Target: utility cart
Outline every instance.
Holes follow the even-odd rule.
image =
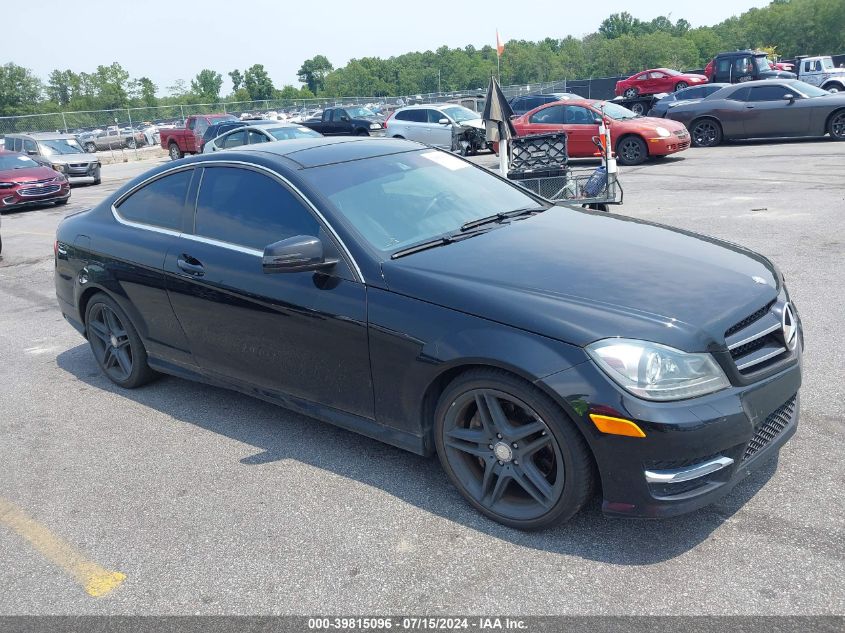
[[[570,165],[567,152],[566,134],[562,132],[533,135],[509,139],[510,157],[507,178],[548,200],[572,202],[596,210],[607,211],[609,205],[622,205],[624,193],[618,175],[615,158],[608,159],[609,133],[600,128],[600,134],[606,136],[603,144],[601,136],[594,137],[598,155],[603,159],[600,167],[574,167]]]

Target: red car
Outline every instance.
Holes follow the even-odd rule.
[[[48,167],[42,165],[21,153],[0,150],[0,210],[50,202],[65,204],[69,199],[71,194],[69,184],[64,175]]]
[[[670,93],[695,85],[707,83],[709,79],[704,75],[685,73],[669,69],[662,68],[643,71],[616,83],[615,92],[616,96],[623,96],[628,99],[643,95],[648,95],[660,93]]]
[[[610,127],[611,139],[619,163],[623,165],[637,165],[654,156],[663,156],[685,150],[690,146],[690,136],[685,126],[675,121],[659,118],[642,117],[619,105],[611,102],[583,99],[571,99],[564,102],[556,102],[544,105],[512,120],[518,136],[564,131],[567,135],[567,147],[569,156],[573,158],[584,158],[597,156],[597,149],[592,139],[597,136],[603,110]]]
[[[212,124],[230,120],[234,121],[238,119],[230,114],[210,114],[208,115],[192,115],[187,117],[184,128],[168,128],[160,129],[160,143],[162,148],[167,150],[172,160],[179,160],[187,154],[201,153],[203,149],[203,135]]]

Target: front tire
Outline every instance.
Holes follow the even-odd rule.
[[[627,89],[623,92],[623,96],[628,99],[631,99],[637,97],[639,92],[637,88],[632,87]]]
[[[536,387],[508,373],[493,369],[478,369],[465,372],[452,381],[441,396],[435,414],[435,440],[440,461],[448,477],[470,504],[494,521],[519,529],[540,529],[563,523],[579,511],[591,494],[594,482],[591,456],[583,437],[568,416],[545,394]]]
[[[828,124],[828,131],[832,139],[839,141],[845,141],[845,110],[841,110],[834,113],[831,117]]]
[[[181,159],[184,155],[183,153],[175,142],[171,142],[168,147],[168,149],[171,160],[177,160]]]
[[[620,139],[617,143],[616,152],[619,164],[626,166],[632,166],[641,164],[648,159],[648,149],[644,140],[637,136],[630,135]]]
[[[69,201],[70,198],[69,197],[64,199],[58,200],[55,201],[55,205],[58,206],[66,205]]]
[[[151,381],[157,375],[148,365],[146,351],[137,331],[128,317],[118,304],[104,293],[97,293],[88,303],[85,316],[86,335],[95,358],[101,370],[114,384],[127,389],[137,388]]]
[[[692,144],[696,147],[714,147],[720,144],[723,138],[723,134],[721,126],[718,122],[712,119],[702,119],[692,124],[690,128],[690,133]]]
[[[84,148],[86,152],[91,153],[95,153],[96,151],[96,145],[93,143],[91,143],[90,142],[85,144]]]
[[[128,149],[136,149],[137,145],[137,143],[135,139],[128,139],[126,145]]]
[[[688,87],[688,83],[687,83],[683,81],[679,81],[675,86],[674,92],[675,91],[676,92],[684,89]]]

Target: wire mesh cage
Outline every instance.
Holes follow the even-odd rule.
[[[608,174],[603,167],[589,169],[566,169],[559,175],[543,177],[516,179],[515,183],[549,200],[560,201],[572,201],[581,204],[619,204],[622,200],[622,189],[614,173]]]

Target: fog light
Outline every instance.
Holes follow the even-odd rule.
[[[635,422],[626,419],[590,413],[590,417],[597,429],[603,433],[633,437],[646,437],[645,434]]]

